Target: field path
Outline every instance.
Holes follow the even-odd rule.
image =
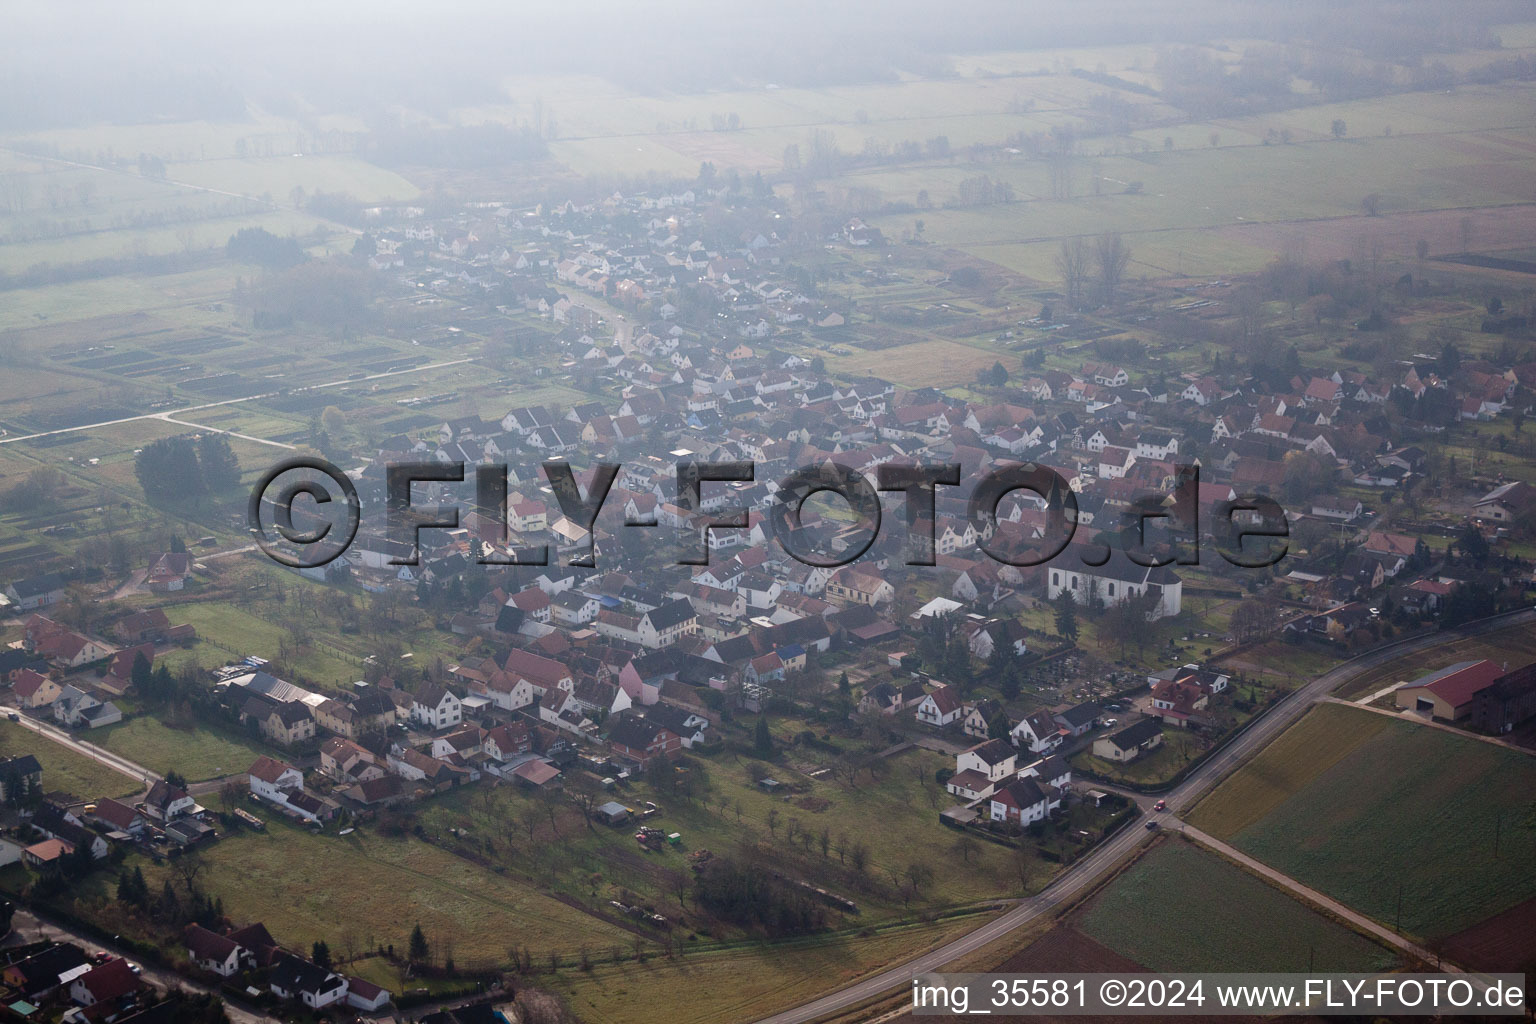
[[[1457,973],[1465,973],[1461,967],[1441,960],[1434,954],[1390,929],[1307,886],[1293,878],[1243,853],[1235,848],[1187,823],[1179,822],[1175,828],[1198,843],[1289,891],[1361,931],[1426,963],[1440,963],[1440,970]]]
[[[259,394],[202,404],[156,413],[151,413],[25,435],[0,438],[0,444],[14,443],[144,420],[157,420],[191,426],[283,448],[292,448],[293,446],[217,428],[183,422],[173,418],[189,413],[276,397],[282,392],[267,392]],[[348,379],[343,379],[294,389],[293,393],[330,388],[384,378],[427,371],[472,362],[470,357]]]

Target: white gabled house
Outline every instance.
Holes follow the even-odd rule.
[[[439,730],[458,726],[462,720],[462,704],[459,698],[446,688],[436,685],[428,685],[412,698],[411,718],[424,728]]]
[[[927,694],[919,703],[915,715],[917,722],[938,728],[946,726],[960,719],[964,713],[964,705],[957,692],[951,687],[944,685]]]

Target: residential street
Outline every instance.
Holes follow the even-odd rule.
[[[138,764],[78,737],[67,730],[33,717],[23,710],[17,709],[18,723],[48,739],[134,779],[144,785],[146,791],[162,776]],[[80,794],[89,797],[93,794]]]
[[[132,960],[132,955],[111,943],[77,933],[62,925],[40,919],[33,911],[16,910],[13,920],[13,932],[4,945],[16,945],[42,939],[73,942],[89,953],[99,949]],[[180,988],[195,992],[223,995],[206,986],[188,980],[173,972],[142,963],[142,977],[161,990]],[[225,998],[226,1009],[233,1024],[277,1024],[278,1019],[250,1009],[235,1005]]]

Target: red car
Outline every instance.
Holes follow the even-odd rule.
[[[1154,806],[1154,811],[1165,811],[1167,808],[1166,800],[1159,799]]]

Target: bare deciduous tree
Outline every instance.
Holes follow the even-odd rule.
[[[1062,278],[1064,295],[1070,308],[1077,309],[1083,305],[1085,288],[1089,273],[1089,257],[1087,245],[1081,237],[1063,240],[1060,250],[1055,258],[1055,266]]]
[[[1105,304],[1113,304],[1130,259],[1130,251],[1125,245],[1118,232],[1106,232],[1097,239],[1095,247],[1095,260]]]

